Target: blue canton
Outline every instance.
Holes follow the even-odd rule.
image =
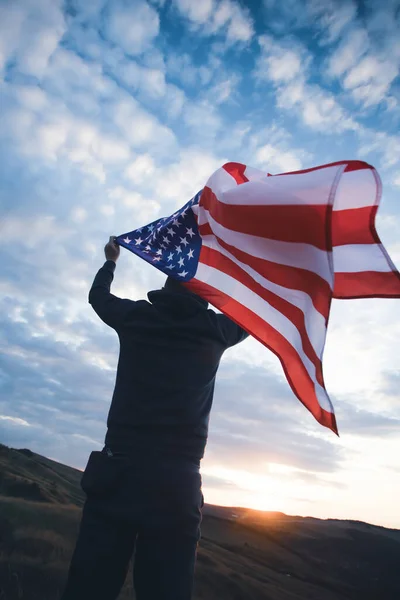
[[[197,222],[191,207],[199,204],[201,192],[200,190],[184,207],[169,217],[159,219],[144,227],[116,237],[118,244],[126,248],[139,256],[167,275],[180,281],[188,281],[194,277],[196,272],[201,248],[201,237],[198,231]]]

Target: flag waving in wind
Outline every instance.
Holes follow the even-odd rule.
[[[400,298],[400,276],[379,238],[374,225],[381,194],[380,178],[374,168],[361,161],[343,161],[301,171],[270,175],[239,163],[228,163],[213,173],[202,190],[180,210],[170,217],[160,219],[144,227],[118,237],[117,242],[170,276],[184,283],[187,288],[206,299],[276,354],[280,360],[289,383],[295,394],[321,424],[337,432],[334,410],[324,385],[322,359],[332,297],[342,299],[376,297]]]

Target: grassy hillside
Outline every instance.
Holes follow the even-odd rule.
[[[395,600],[400,597],[400,532],[356,522],[291,517],[278,513],[264,513],[243,509],[205,506],[203,523],[203,536],[198,557],[194,600]],[[60,597],[77,533],[84,496],[79,487],[80,472],[25,450],[12,450],[0,445],[0,600],[56,600]],[[130,574],[120,600],[134,598]]]

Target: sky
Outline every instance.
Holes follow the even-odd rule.
[[[396,265],[400,267],[400,10],[397,0],[290,0],[284,1],[194,0],[0,0],[0,442],[13,447],[24,447],[82,470],[91,451],[102,447],[118,355],[118,336],[97,318],[87,301],[89,286],[104,260],[103,247],[109,236],[132,230],[182,207],[204,184],[212,172],[228,161],[242,162],[275,174],[345,159],[363,159],[376,167],[383,181],[383,195],[377,221],[378,232]],[[340,438],[318,424],[295,397],[275,356],[252,338],[227,352],[221,364],[210,425],[209,441],[203,465],[205,502],[325,518],[355,519],[400,528],[398,505],[400,494],[400,302],[394,299],[333,301],[324,359],[325,382],[336,410]],[[138,300],[164,284],[163,274],[123,249],[112,286],[114,294]]]

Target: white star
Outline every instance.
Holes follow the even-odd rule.
[[[194,252],[192,248],[187,255],[188,259],[190,259],[194,257],[193,254],[193,253]]]
[[[183,271],[180,273],[177,274],[182,277],[186,277],[188,273],[187,271]]]
[[[162,256],[162,250],[160,249],[158,249],[156,253],[158,256]]]
[[[147,245],[145,249],[145,250],[150,251],[152,250],[151,246],[149,245]]]
[[[135,241],[135,244],[138,246],[139,245],[144,241],[139,237],[139,239],[138,237]]]
[[[169,261],[173,260],[173,253],[171,252],[168,257],[167,260]]]
[[[188,210],[188,208],[186,208],[181,212],[181,216],[184,217],[186,214]]]
[[[175,231],[171,228],[168,228],[167,231],[169,235],[173,236],[175,235]]]
[[[188,245],[188,241],[187,241],[186,237],[184,238],[180,238],[180,243],[184,245],[186,247]]]
[[[178,262],[180,267],[183,267],[184,265],[184,259],[181,257]]]
[[[143,228],[139,228],[136,230],[138,233],[142,233]]]
[[[170,270],[174,269],[174,265],[172,264],[171,264],[166,267],[166,268]]]
[[[127,237],[124,239],[123,240],[126,244],[130,244],[132,240],[129,239],[129,237]]]
[[[165,236],[163,237],[163,241],[165,244],[169,244],[170,242],[169,238]]]
[[[164,244],[160,244],[160,247],[164,249],[165,250],[166,250],[166,246]]]
[[[180,224],[178,220],[179,219],[174,219],[172,225],[178,227],[180,226]]]
[[[161,257],[160,256],[156,256],[152,258],[153,262],[156,262],[161,260]]]
[[[176,252],[177,250],[178,254],[181,254],[182,252],[182,250],[180,246],[176,246]]]
[[[192,228],[186,228],[187,234],[188,235],[191,237],[192,237],[196,234],[194,233]]]
[[[152,224],[148,226],[149,231],[152,232],[153,232],[154,226],[154,224],[153,226]]]

